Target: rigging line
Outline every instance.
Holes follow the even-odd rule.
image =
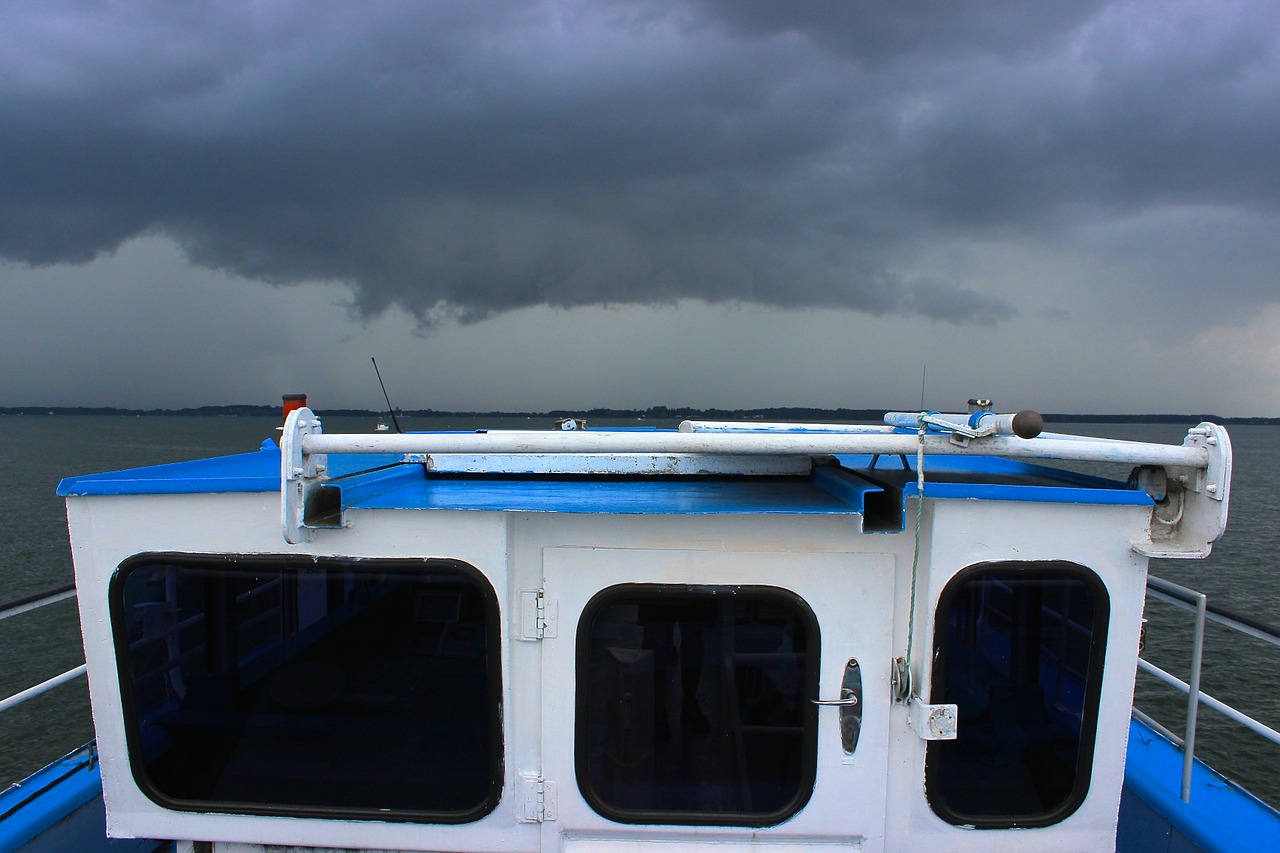
[[[390,401],[376,362],[376,358],[371,357],[375,372],[386,401],[389,413],[390,414],[397,433],[399,434],[403,433],[396,417],[394,409]]]
[[[914,542],[911,575],[905,681],[905,692],[908,698],[915,692],[912,683],[912,671],[919,560],[920,555],[921,523],[924,507],[924,439],[926,430],[925,413],[922,409],[917,419],[918,436],[916,460],[917,468],[917,509],[914,528]]]

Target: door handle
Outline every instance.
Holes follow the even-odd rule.
[[[839,708],[839,725],[842,747],[846,754],[851,754],[855,751],[860,732],[862,717],[862,682],[859,665],[856,659],[851,658],[846,665],[842,681],[839,699],[828,700],[814,699],[810,701],[819,706],[833,706]]]

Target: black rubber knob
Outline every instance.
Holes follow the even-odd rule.
[[[1042,431],[1044,427],[1044,420],[1042,415],[1032,410],[1023,410],[1018,412],[1013,416],[1012,423],[1013,430],[1016,435],[1024,439],[1031,439],[1037,437]]]

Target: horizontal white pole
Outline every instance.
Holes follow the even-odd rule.
[[[839,434],[895,434],[896,427],[885,425],[784,422],[705,421],[685,420],[678,426],[681,433],[770,433],[793,434],[830,433]]]
[[[1273,729],[1206,693],[1199,691],[1199,702],[1216,711],[1242,726],[1247,728],[1274,743],[1280,744],[1280,732]],[[1144,671],[1178,690],[1187,696],[1190,692],[1190,685],[1175,676],[1139,657],[1137,666]]]
[[[0,713],[23,703],[28,700],[47,692],[86,673],[86,665],[83,664],[77,667],[20,692],[0,701]]]
[[[0,620],[23,614],[64,600],[76,597],[77,591],[73,588],[41,597],[10,608],[0,612]]]
[[[340,434],[310,434],[299,436],[303,452],[308,455],[351,453],[412,454],[451,453],[484,454],[560,453],[686,453],[744,455],[812,455],[857,454],[915,455],[920,439],[917,435],[891,434],[703,433],[667,432],[549,431],[497,431],[480,433]],[[923,436],[924,452],[931,455],[973,455],[1206,468],[1209,456],[1206,448],[1121,441],[1095,442],[993,436],[974,440],[966,447],[954,444],[945,436]]]

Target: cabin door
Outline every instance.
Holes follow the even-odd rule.
[[[881,850],[884,834],[894,561],[889,555],[562,548],[547,548],[543,556],[546,627],[542,650],[542,779],[522,781],[530,797],[541,789],[542,850],[616,849],[617,844],[640,836],[666,842],[668,851],[711,842],[790,847],[817,839],[861,843],[861,850]],[[843,700],[843,704],[818,706],[814,700]]]

